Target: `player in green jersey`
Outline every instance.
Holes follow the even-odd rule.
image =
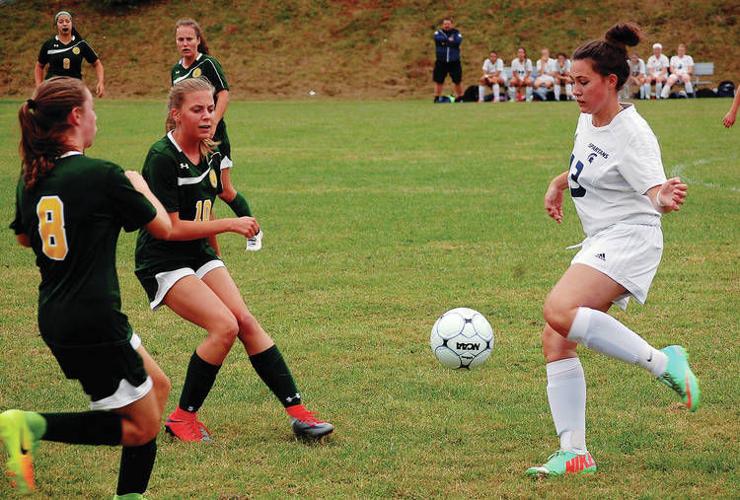
[[[40,272],[38,323],[42,338],[49,347],[67,378],[78,380],[91,400],[91,411],[79,413],[41,413],[9,409],[0,415],[0,437],[7,453],[7,473],[14,485],[24,492],[34,490],[33,459],[39,440],[78,444],[123,446],[117,494],[135,498],[146,490],[156,454],[156,437],[170,387],[169,380],[144,348],[121,311],[121,300],[115,264],[116,244],[121,228],[130,231],[143,227],[159,237],[168,237],[172,225],[164,209],[137,172],[124,172],[113,163],[84,156],[84,150],[92,145],[97,129],[91,94],[80,80],[67,77],[56,77],[42,83],[20,110],[22,173],[17,189],[15,218],[11,225],[20,244],[33,249]]]
[[[164,304],[181,317],[206,329],[207,335],[191,356],[178,406],[167,419],[166,430],[183,441],[210,441],[210,433],[196,416],[211,388],[222,364],[237,338],[242,342],[257,374],[281,402],[292,419],[292,429],[297,436],[317,439],[333,431],[333,425],[320,420],[306,409],[289,369],[275,344],[248,309],[237,287],[219,256],[215,235],[231,231],[249,238],[258,232],[259,226],[254,218],[245,216],[236,218],[214,219],[213,202],[223,189],[222,156],[211,141],[215,110],[212,87],[205,79],[195,78],[179,82],[170,89],[168,122],[173,128],[150,148],[143,167],[143,175],[154,193],[162,202],[172,221],[172,231],[166,240],[144,229],[139,232],[136,250],[136,273],[149,298],[152,309]]]
[[[214,88],[214,102],[215,106],[213,121],[215,125],[212,139],[219,143],[219,150],[222,156],[221,162],[223,191],[218,195],[232,210],[238,216],[252,216],[251,210],[245,197],[235,189],[231,181],[230,170],[233,165],[231,148],[224,118],[229,101],[229,86],[222,68],[218,60],[209,54],[207,43],[200,27],[197,22],[191,19],[179,19],[176,24],[176,41],[178,50],[182,58],[173,67],[171,73],[171,81],[172,85],[189,78],[206,78]],[[262,241],[262,231],[249,239],[247,249],[252,250],[260,250]]]
[[[103,97],[105,91],[104,80],[104,68],[98,56],[86,40],[77,32],[72,23],[72,15],[66,11],[59,11],[54,18],[57,35],[46,41],[40,49],[34,72],[35,83],[37,88],[46,79],[56,76],[66,76],[82,79],[81,69],[83,59],[93,66],[96,72],[97,79],[96,92],[97,97]],[[48,64],[48,70],[44,78],[44,69]]]

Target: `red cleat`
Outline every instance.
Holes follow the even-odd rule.
[[[204,424],[197,419],[197,413],[189,413],[176,409],[167,419],[165,425],[165,431],[181,441],[192,442],[208,442],[212,441],[210,432]]]

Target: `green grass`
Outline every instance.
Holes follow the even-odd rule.
[[[236,185],[248,196],[266,233],[263,251],[244,253],[244,240],[230,234],[220,239],[227,264],[252,310],[284,352],[308,404],[337,426],[336,434],[322,446],[295,443],[280,405],[259,381],[240,347],[231,353],[201,414],[217,440],[210,446],[186,446],[163,437],[148,496],[155,498],[399,496],[403,497],[736,497],[740,393],[738,382],[738,318],[740,239],[740,131],[721,128],[728,99],[638,104],[660,140],[667,174],[680,173],[690,182],[690,195],[683,211],[664,217],[666,250],[646,307],[635,305],[617,316],[657,346],[678,342],[687,347],[703,385],[704,408],[692,415],[681,408],[675,395],[640,370],[583,349],[582,355],[589,389],[588,442],[601,470],[595,477],[533,483],[522,475],[526,467],[543,461],[557,446],[546,400],[545,372],[539,345],[542,300],[573,257],[565,247],[582,239],[579,225],[569,201],[562,227],[550,222],[541,206],[548,179],[567,167],[577,112],[574,104],[432,105],[425,102],[233,102],[227,118],[234,152]],[[77,383],[65,379],[36,331],[35,305],[38,276],[30,251],[19,248],[8,230],[0,241],[0,407],[79,412],[88,404]],[[167,409],[172,409],[181,390],[187,358],[204,334],[165,309],[152,314],[132,271],[134,235],[124,235],[119,246],[119,268],[125,312],[175,386]],[[58,497],[101,498],[114,494],[119,450],[43,443],[36,467],[41,495]],[[163,102],[99,101],[99,138],[89,153],[138,170],[148,148],[162,133]],[[471,372],[447,371],[433,357],[428,346],[429,331],[438,314],[460,305],[483,311],[496,330],[495,352],[481,369]],[[16,101],[0,101],[0,206],[5,227],[13,214],[13,190],[18,173]],[[2,482],[0,498],[12,493]]]

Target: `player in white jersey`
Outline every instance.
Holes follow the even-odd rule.
[[[491,86],[493,93],[493,102],[500,102],[500,85],[506,85],[506,75],[504,71],[504,67],[503,60],[497,57],[497,52],[493,50],[489,53],[489,57],[484,62],[482,67],[483,75],[479,82],[479,102],[483,102],[486,88]]]
[[[671,57],[670,62],[670,74],[663,88],[661,98],[668,98],[670,93],[671,87],[677,83],[683,83],[685,90],[687,94],[693,94],[693,88],[691,80],[694,66],[694,62],[691,56],[686,54],[686,46],[683,44],[679,44],[677,50],[677,54]]]
[[[557,54],[556,67],[554,90],[555,99],[559,102],[561,95],[561,85],[565,85],[565,91],[567,100],[573,100],[572,88],[573,80],[571,75],[572,63],[565,53],[561,52]]]
[[[533,81],[531,75],[533,69],[531,60],[526,57],[526,50],[520,46],[517,52],[517,57],[512,61],[511,66],[512,76],[509,85],[509,91],[512,100],[522,101],[526,99],[527,101],[531,100]],[[525,96],[522,95],[522,89],[525,89]]]
[[[626,46],[635,46],[640,40],[640,28],[631,24],[618,24],[609,29],[604,40],[595,40],[579,47],[573,56],[574,95],[581,109],[569,169],[552,180],[545,195],[544,206],[549,215],[560,224],[563,217],[563,191],[569,189],[586,236],[581,249],[547,298],[544,307],[545,328],[542,334],[543,350],[546,360],[548,400],[561,447],[545,464],[528,469],[526,474],[537,477],[596,472],[596,463],[586,447],[585,434],[586,388],[584,373],[576,352],[579,344],[616,359],[642,367],[679,394],[690,411],[695,411],[701,402],[698,382],[689,367],[684,349],[677,345],[658,350],[607,312],[613,302],[625,308],[628,297],[644,302],[661,258],[662,248],[661,215],[679,209],[685,200],[687,188],[678,177],[666,180],[657,141],[649,126],[632,105],[619,103],[618,93],[629,75]]]
[[[556,60],[550,57],[549,49],[543,48],[541,51],[541,58],[537,60],[536,66],[537,72],[537,76],[534,82],[534,88],[543,101],[547,99],[547,92],[553,88],[555,83],[555,75],[557,72]]]
[[[668,77],[669,60],[662,52],[662,45],[656,42],[653,46],[653,54],[648,58],[647,65],[647,71],[646,80],[647,88],[647,98],[650,98],[650,87],[653,83],[655,86],[655,93],[656,99],[660,99],[663,86]]]
[[[623,95],[627,98],[631,98],[633,93],[633,88],[639,89],[640,99],[647,99],[649,94],[649,85],[645,89],[646,75],[646,66],[643,60],[639,58],[636,52],[632,52],[627,62],[629,66],[630,74],[624,87],[624,91]]]

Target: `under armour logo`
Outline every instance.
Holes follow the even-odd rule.
[[[180,163],[180,168],[183,169],[188,169],[188,165],[185,163]]]
[[[605,261],[605,253],[599,253],[595,254],[595,257],[603,261]]]
[[[300,393],[296,393],[295,395],[290,397],[286,397],[286,402],[291,403],[294,401],[297,401],[301,399],[301,397]]]

